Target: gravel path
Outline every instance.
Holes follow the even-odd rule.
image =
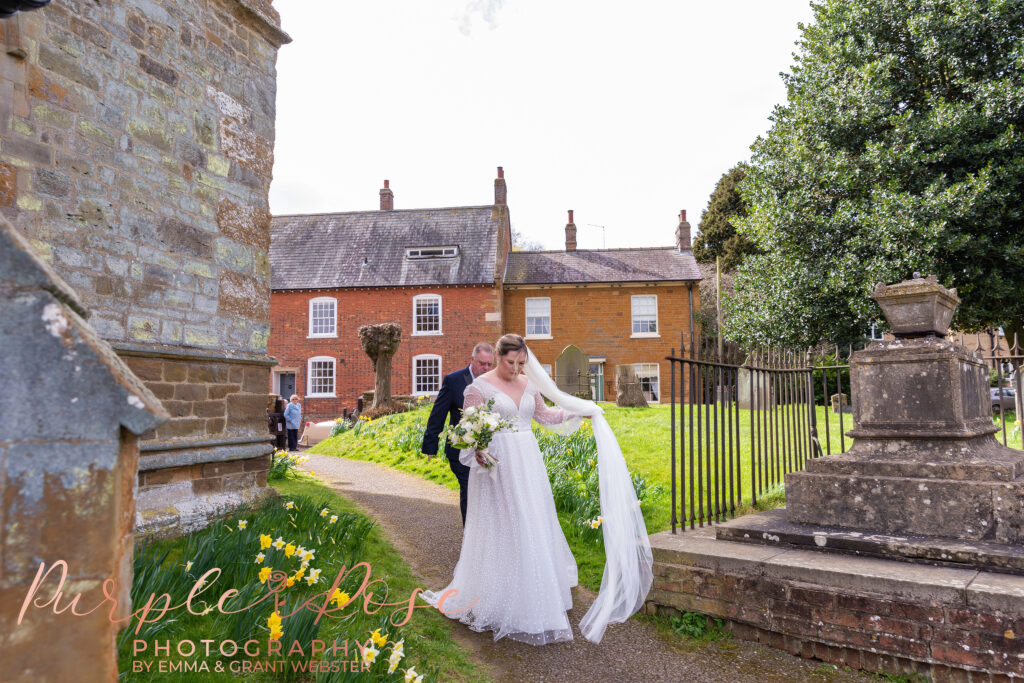
[[[863,676],[836,670],[819,662],[809,662],[769,648],[736,640],[701,646],[664,634],[654,626],[635,619],[609,626],[601,643],[596,645],[582,638],[577,626],[595,595],[581,586],[573,589],[574,606],[568,616],[574,632],[574,641],[538,647],[506,639],[494,642],[490,633],[476,633],[458,623],[454,631],[456,640],[473,653],[474,659],[487,667],[495,681],[565,682],[580,681],[717,681],[761,683],[797,681],[865,681]],[[437,589],[448,584],[460,552],[462,531],[457,492],[409,474],[374,463],[312,454],[305,467],[349,500],[355,502],[374,518],[426,588]]]

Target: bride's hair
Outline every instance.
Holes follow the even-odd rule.
[[[521,336],[514,334],[506,334],[499,339],[495,345],[495,351],[499,357],[503,356],[509,353],[517,353],[521,351],[525,351],[527,348],[525,341]]]

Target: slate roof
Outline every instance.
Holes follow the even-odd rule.
[[[689,281],[700,281],[701,275],[691,251],[680,252],[674,247],[582,250],[573,251],[511,252],[508,258],[504,284],[511,285],[599,283],[612,282]]]
[[[498,234],[507,220],[507,206],[489,206],[355,212],[323,214],[278,216],[272,219],[270,253],[272,290],[400,286],[493,284]],[[459,256],[433,259],[405,259],[405,251],[408,247],[459,246]]]

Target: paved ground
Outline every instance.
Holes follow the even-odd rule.
[[[568,615],[574,631],[574,641],[537,647],[505,639],[495,642],[490,634],[474,632],[458,623],[455,638],[489,669],[495,681],[563,682],[584,681],[711,681],[760,683],[798,681],[866,681],[864,676],[840,671],[819,662],[809,662],[769,648],[738,641],[696,646],[636,619],[609,626],[601,643],[596,645],[582,638],[577,626],[595,594],[579,586],[573,592],[574,606]],[[462,527],[458,506],[458,493],[414,476],[373,463],[312,454],[305,466],[345,497],[355,502],[376,520],[423,583],[423,588],[439,589],[449,582],[461,548]]]

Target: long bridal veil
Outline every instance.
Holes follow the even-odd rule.
[[[580,628],[585,638],[596,643],[600,642],[608,623],[622,623],[642,607],[653,581],[653,557],[644,520],[623,455],[613,432],[603,416],[603,411],[596,403],[570,395],[560,390],[529,349],[525,373],[543,395],[559,407],[577,415],[590,417],[597,445],[600,501],[606,561],[599,594],[581,621]]]

